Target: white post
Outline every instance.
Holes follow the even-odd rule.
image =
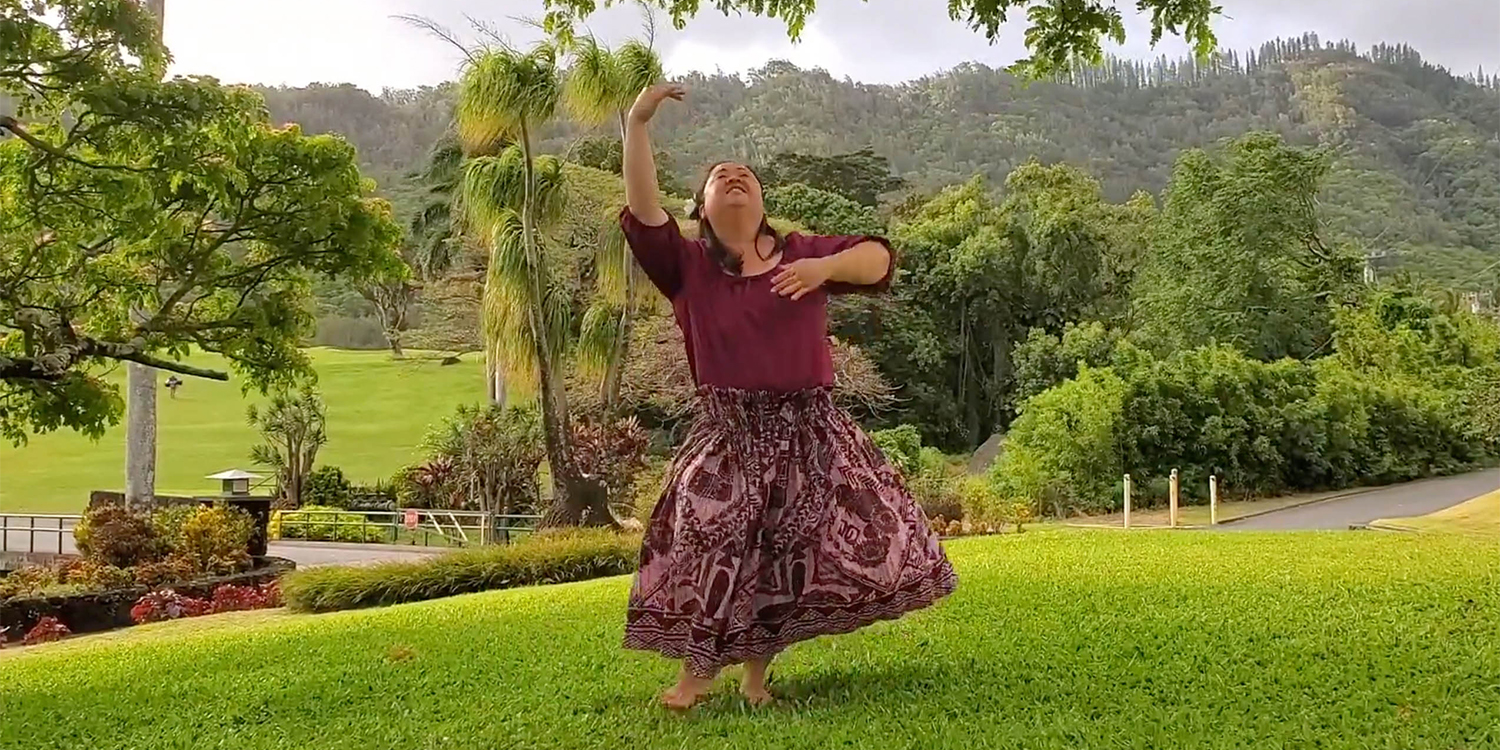
[[[1128,530],[1131,526],[1131,497],[1132,493],[1131,482],[1131,475],[1125,474],[1123,478],[1123,504],[1124,514],[1123,527]]]
[[[1218,485],[1216,476],[1210,476],[1209,480],[1210,498],[1210,526],[1217,525],[1218,497]]]
[[[1179,496],[1180,484],[1179,473],[1177,469],[1172,469],[1170,477],[1169,506],[1169,526],[1175,529],[1178,525],[1178,518]]]

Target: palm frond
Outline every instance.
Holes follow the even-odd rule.
[[[608,363],[615,350],[615,345],[620,333],[621,308],[597,299],[585,312],[581,321],[579,337],[576,347],[576,360],[580,373],[590,380],[601,381],[608,367]]]
[[[588,127],[598,126],[616,115],[622,109],[618,104],[622,82],[622,71],[617,57],[590,35],[577,39],[571,55],[563,91],[563,104],[570,116],[578,123]]]
[[[597,289],[602,300],[612,306],[623,306],[626,301],[627,289],[634,284],[627,284],[627,274],[635,264],[630,256],[624,235],[617,222],[607,223],[600,234],[595,259],[595,269]]]
[[[523,206],[525,191],[525,170],[524,155],[519,147],[511,146],[496,155],[471,159],[464,167],[462,183],[459,193],[468,223],[482,234],[494,235],[511,214],[519,214]]]
[[[500,363],[507,379],[522,395],[534,393],[537,383],[537,367],[535,341],[530,326],[532,262],[525,246],[520,216],[514,211],[507,210],[500,213],[491,236],[491,251],[482,304],[482,328],[486,350],[494,360]]]
[[[535,201],[533,215],[539,227],[544,229],[554,226],[562,219],[567,203],[567,182],[563,160],[551,155],[543,155],[535,159],[533,171],[535,182]]]
[[[663,80],[665,76],[663,63],[658,53],[647,43],[637,40],[628,40],[614,53],[619,78],[615,104],[616,111],[625,111],[630,107],[635,98],[642,90]]]
[[[486,49],[466,65],[461,77],[455,113],[459,138],[469,153],[481,152],[499,139],[517,139],[524,127],[539,128],[555,114],[561,93],[555,50],[545,42],[525,53],[505,47]]]

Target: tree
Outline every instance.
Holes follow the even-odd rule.
[[[14,98],[17,114],[0,118],[0,172],[0,433],[20,444],[30,432],[69,427],[97,437],[121,415],[121,399],[103,372],[113,364],[132,362],[187,375],[225,380],[228,374],[181,361],[193,349],[222,354],[250,387],[265,389],[291,384],[311,371],[299,344],[312,323],[307,296],[309,275],[374,276],[395,269],[398,232],[386,203],[370,196],[351,147],[335,136],[306,137],[296,127],[271,128],[258,95],[204,78],[159,79],[166,58],[150,21],[133,3],[119,2],[103,13],[96,2],[29,3],[28,12],[0,18],[0,38],[19,40],[0,51],[0,92]]]
[[[395,359],[404,359],[402,337],[410,326],[410,316],[417,297],[418,287],[402,274],[380,279],[361,287],[360,294],[374,306],[381,325],[382,331]]]
[[[304,488],[315,464],[317,453],[327,441],[325,429],[325,407],[317,393],[309,388],[295,395],[288,391],[275,392],[264,409],[252,404],[247,410],[247,425],[259,430],[264,442],[252,447],[250,458],[257,464],[273,468],[276,472],[281,499],[294,509],[302,504]]]
[[[820,234],[878,235],[885,233],[883,223],[873,209],[838,194],[799,183],[777,185],[765,190],[764,197],[767,214],[796,222]]]
[[[867,147],[854,152],[827,157],[793,152],[778,153],[763,167],[761,176],[767,185],[772,187],[787,186],[798,183],[839,196],[863,206],[875,208],[882,194],[899,190],[907,184],[900,178],[892,175],[888,160]]]
[[[566,349],[569,328],[569,300],[549,270],[541,230],[561,216],[564,195],[562,162],[554,157],[537,157],[533,138],[554,115],[562,92],[555,50],[544,43],[525,53],[504,46],[480,51],[468,63],[461,79],[457,112],[458,134],[467,151],[474,152],[504,139],[513,142],[498,155],[474,158],[465,165],[462,200],[470,225],[486,240],[491,250],[483,312],[487,340],[513,375],[534,377],[539,391],[548,464],[553,483],[552,504],[546,516],[548,525],[619,525],[610,509],[602,483],[581,473],[571,450],[571,429],[565,385]]]
[[[641,271],[629,251],[617,222],[609,222],[600,240],[595,265],[600,295],[583,317],[580,344],[580,362],[602,372],[601,398],[605,411],[612,414],[618,407],[621,375],[642,293],[649,293]],[[612,52],[591,36],[581,39],[573,50],[562,101],[573,119],[580,124],[593,127],[609,121],[618,126],[619,149],[623,149],[627,112],[640,92],[663,78],[662,61],[647,43],[631,39]],[[618,162],[613,171],[620,172]]]
[[[1115,2],[1092,0],[948,0],[948,16],[955,21],[962,21],[994,43],[1001,27],[1012,11],[1024,11],[1031,23],[1025,34],[1025,43],[1033,55],[1017,62],[1016,68],[1047,76],[1069,70],[1078,59],[1096,63],[1103,59],[1102,38],[1107,37],[1119,45],[1126,39],[1122,15]],[[1138,10],[1151,13],[1151,41],[1153,45],[1166,33],[1181,34],[1200,57],[1207,57],[1215,49],[1216,39],[1209,22],[1223,11],[1209,0],[1137,0]],[[797,40],[818,0],[718,0],[713,4],[726,15],[743,12],[784,19],[790,38]],[[592,14],[601,4],[601,0],[545,0],[544,28],[565,40],[571,38],[574,24]],[[652,4],[666,10],[679,30],[700,10],[702,0],[649,0]],[[606,8],[621,0],[602,0]]]
[[[1164,352],[1216,342],[1234,346],[1251,357],[1267,361],[1285,357],[1304,358],[1328,350],[1332,334],[1329,302],[1338,301],[1353,287],[1359,260],[1347,252],[1325,244],[1320,236],[1316,197],[1330,161],[1326,152],[1285,146],[1276,135],[1254,132],[1226,146],[1216,158],[1199,149],[1182,154],[1163,200],[1164,208],[1151,236],[1149,254],[1135,282],[1134,301],[1140,332],[1153,349]]]
[[[432,430],[422,442],[430,463],[451,467],[451,475],[445,476],[439,490],[449,497],[449,508],[470,509],[493,513],[531,513],[537,504],[537,472],[544,455],[541,425],[534,408],[514,406],[507,408],[460,405],[456,414]]]

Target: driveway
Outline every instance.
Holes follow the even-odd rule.
[[[1225,522],[1218,527],[1223,530],[1306,530],[1347,529],[1352,525],[1362,525],[1377,519],[1422,515],[1444,509],[1500,488],[1500,469],[1492,469],[1462,475],[1417,481],[1279,511],[1239,521]]]

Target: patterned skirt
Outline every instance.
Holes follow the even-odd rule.
[[[669,481],[646,530],[638,573],[629,600],[624,646],[685,660],[690,672],[706,678],[725,666],[774,655],[800,640],[847,632],[927,606],[955,591],[958,579],[899,474],[851,418],[834,405],[828,388],[777,394],[709,388],[700,389],[694,425],[671,470]]]

